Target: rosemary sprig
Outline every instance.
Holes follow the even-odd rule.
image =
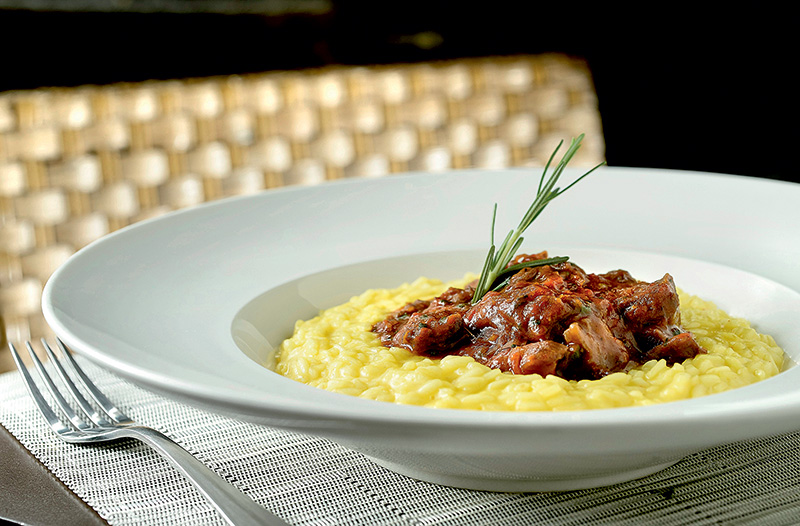
[[[524,268],[537,266],[552,265],[563,263],[569,260],[569,256],[559,256],[544,259],[534,260],[524,262],[506,267],[500,272],[491,285],[488,290],[493,291],[501,290],[509,282],[511,275]]]
[[[497,208],[496,202],[493,211],[491,229],[491,245],[486,257],[483,268],[474,292],[472,303],[477,303],[488,291],[502,287],[503,283],[496,285],[497,279],[512,269],[505,269],[516,253],[523,241],[522,234],[541,213],[550,201],[562,194],[605,163],[599,164],[579,177],[562,189],[555,186],[567,165],[579,149],[584,136],[582,134],[572,140],[571,144],[549,176],[548,171],[551,164],[564,141],[559,143],[546,164],[540,179],[535,199],[515,230],[510,231],[497,249],[494,237]],[[542,263],[532,261],[522,265],[529,266],[552,264],[547,259]]]

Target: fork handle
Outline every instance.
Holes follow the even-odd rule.
[[[160,432],[150,428],[138,426],[118,427],[119,435],[137,439],[151,446],[184,475],[207,499],[230,524],[237,526],[253,525],[264,526],[288,524],[255,502],[219,476],[179,445]]]

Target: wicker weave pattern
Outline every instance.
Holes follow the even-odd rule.
[[[49,334],[40,314],[41,289],[53,270],[78,249],[105,234],[142,219],[214,199],[290,184],[313,184],[342,177],[379,176],[410,170],[438,171],[457,168],[542,164],[558,140],[586,132],[585,146],[573,164],[592,165],[604,159],[604,143],[591,77],[583,62],[559,55],[541,55],[378,67],[333,68],[264,74],[63,89],[48,89],[0,94],[0,306],[9,340],[36,338]]]

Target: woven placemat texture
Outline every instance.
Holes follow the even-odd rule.
[[[241,490],[291,524],[304,525],[495,525],[650,525],[673,526],[702,525],[748,525],[773,526],[796,525],[800,516],[800,432],[717,447],[694,454],[665,470],[641,479],[604,488],[556,493],[490,493],[450,488],[413,480],[377,466],[359,454],[320,438],[245,423],[185,406],[143,390],[77,357],[95,382],[131,416],[166,433]],[[81,447],[60,442],[38,415],[17,371],[0,375],[0,422],[62,481],[112,525],[211,525],[224,523],[198,493],[164,461],[136,441],[98,447]]]
[[[18,341],[50,335],[39,310],[42,287],[53,271],[75,251],[107,233],[140,220],[210,200],[292,184],[315,184],[339,178],[383,176],[411,170],[438,171],[463,168],[542,165],[559,140],[586,133],[583,148],[572,164],[587,166],[603,161],[605,148],[596,97],[590,73],[584,61],[558,54],[550,54],[369,67],[341,67],[195,79],[0,93],[0,309],[10,341]],[[8,352],[0,352],[8,370]]]

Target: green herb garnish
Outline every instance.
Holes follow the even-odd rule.
[[[548,170],[563,142],[562,140],[553,152],[544,168],[539,184],[535,199],[515,230],[510,231],[498,249],[495,245],[494,233],[497,209],[497,204],[494,205],[491,228],[491,245],[485,260],[484,265],[471,301],[476,304],[489,290],[496,290],[503,287],[507,280],[497,281],[503,276],[525,267],[551,264],[566,261],[568,257],[549,258],[545,260],[532,261],[507,268],[523,241],[522,234],[541,213],[550,201],[565,192],[585,177],[605,163],[601,163],[579,177],[563,189],[555,186],[567,165],[580,147],[584,134],[573,139],[570,146],[552,172],[548,177]]]

